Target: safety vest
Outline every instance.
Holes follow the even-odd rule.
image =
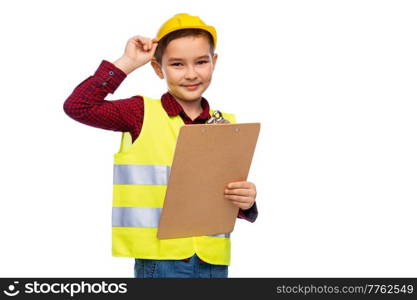
[[[184,259],[190,257],[195,253],[203,260],[211,264],[230,265],[230,234],[224,234],[168,239],[157,239],[157,233],[160,216],[164,201],[170,170],[172,164],[179,128],[185,124],[180,116],[169,116],[163,108],[161,100],[143,97],[145,110],[143,123],[140,135],[133,143],[129,132],[123,132],[119,151],[114,156],[113,189],[112,218],[112,255],[114,256],[150,259]],[[224,118],[232,123],[236,123],[234,114],[223,113]],[[211,116],[214,111],[210,110]]]

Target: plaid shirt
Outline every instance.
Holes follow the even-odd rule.
[[[126,77],[125,73],[110,62],[103,60],[93,76],[87,78],[78,85],[64,103],[63,108],[66,114],[73,119],[81,123],[91,126],[103,129],[131,133],[133,143],[140,134],[144,117],[144,102],[142,96],[134,96],[129,98],[117,100],[104,100],[108,93],[113,94]],[[195,119],[191,120],[184,111],[182,107],[171,94],[167,92],[161,96],[162,105],[169,116],[173,116],[180,115],[185,124],[204,124],[210,117],[210,109],[208,101],[202,96],[201,106],[203,110],[199,116]],[[249,209],[244,211],[240,209],[238,217],[246,220],[250,222],[254,222],[258,214],[256,203]]]

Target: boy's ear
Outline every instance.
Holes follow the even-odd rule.
[[[151,64],[155,72],[160,79],[163,79],[164,77],[161,67],[157,61],[155,60],[157,59],[152,58],[151,60]]]
[[[216,52],[213,56],[213,68],[214,70],[217,61],[218,55]]]

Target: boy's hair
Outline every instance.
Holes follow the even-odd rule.
[[[214,43],[213,38],[210,33],[205,30],[200,29],[196,28],[186,28],[188,29],[183,29],[171,32],[162,38],[159,42],[154,54],[156,61],[162,66],[162,57],[164,52],[168,45],[172,40],[177,39],[182,37],[191,36],[195,37],[200,36],[205,36],[209,43],[211,56],[215,55],[214,54]]]

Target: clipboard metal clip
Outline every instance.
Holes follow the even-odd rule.
[[[226,119],[224,118],[221,112],[222,111],[216,110],[213,113],[212,117],[208,120],[207,119],[206,124],[210,124],[227,123],[231,123]]]

